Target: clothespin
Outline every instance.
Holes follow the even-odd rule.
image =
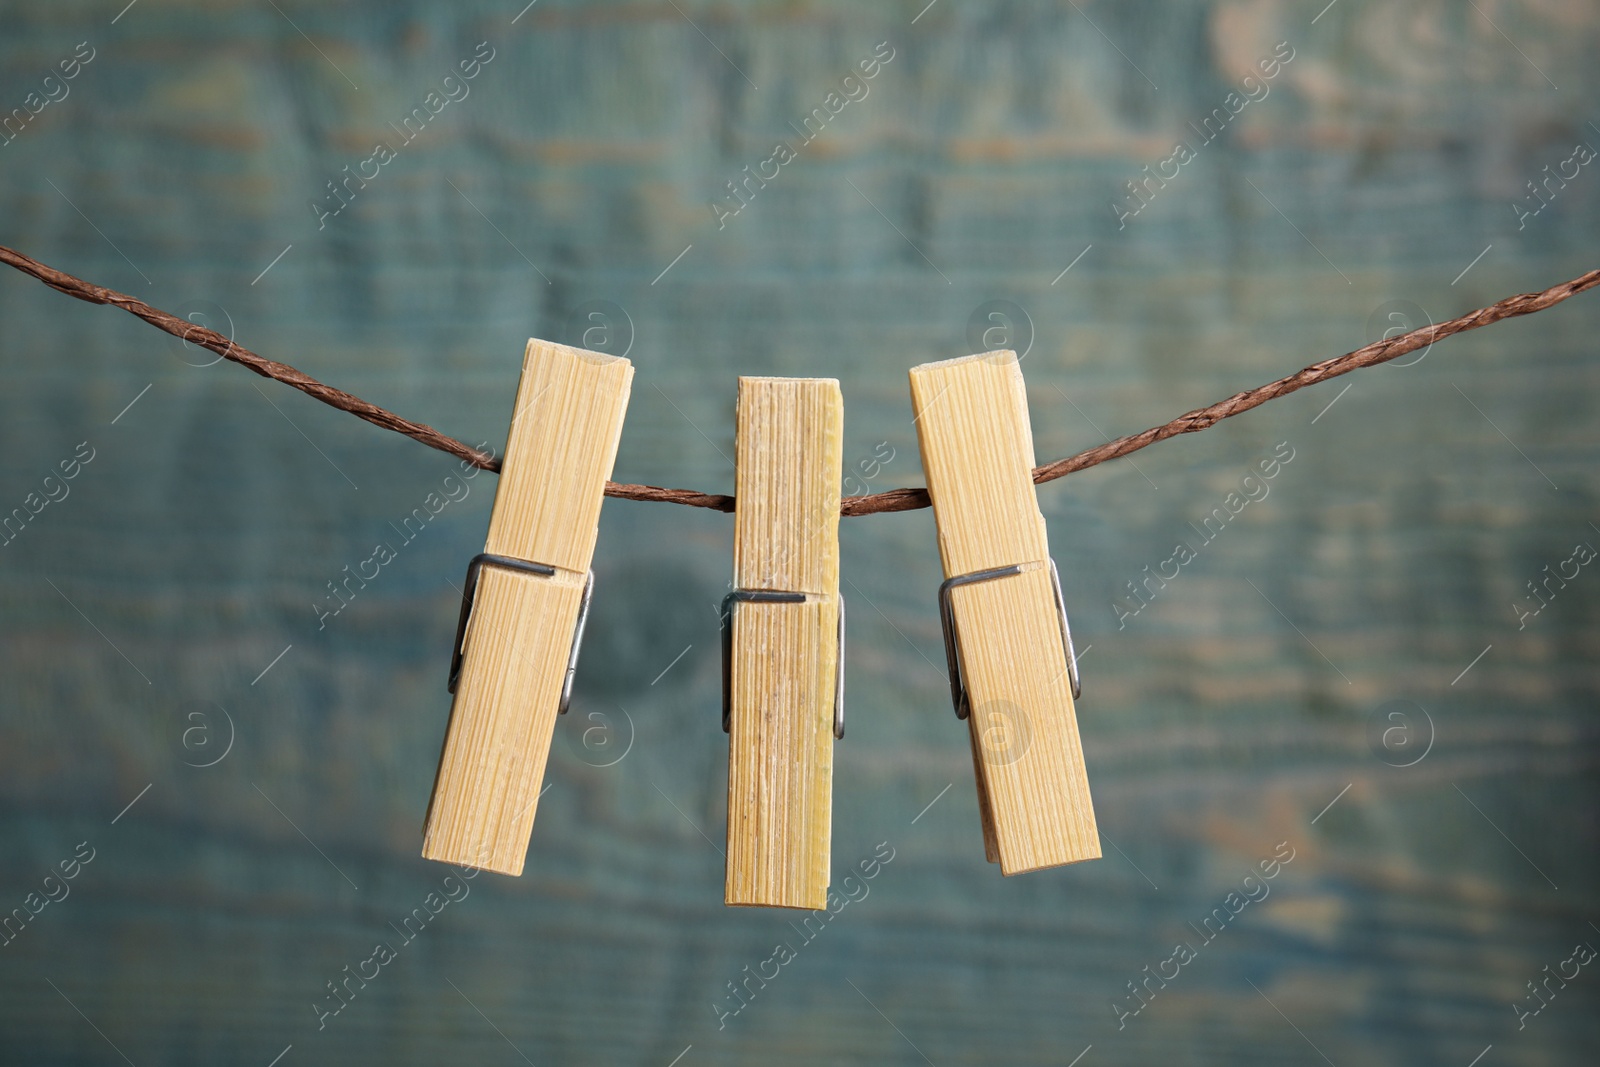
[[[730,733],[725,903],[819,909],[826,907],[830,873],[832,743],[843,734],[843,670],[844,608],[839,593],[838,529],[842,470],[843,399],[837,380],[740,377],[737,400],[734,589],[723,599],[723,728]]]
[[[934,511],[945,581],[939,595],[955,714],[969,723],[987,858],[1007,875],[1099,857],[1101,852],[1075,715],[1076,662],[1059,585],[1031,475],[1035,460],[1024,384],[1016,354],[1005,350],[917,366],[909,374],[923,466]]]
[[[557,714],[566,711],[592,584],[591,564],[605,484],[613,468],[634,371],[628,360],[534,339],[528,343],[484,551],[469,564],[449,678],[454,700],[424,831],[423,857],[515,875],[522,872]]]

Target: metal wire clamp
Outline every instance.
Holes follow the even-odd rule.
[[[805,593],[765,590],[733,590],[722,599],[720,614],[723,619],[722,644],[723,681],[722,692],[722,727],[725,733],[731,733],[732,646],[733,642],[733,605],[743,602],[760,603],[804,603],[808,597]],[[837,630],[838,650],[836,671],[833,731],[836,740],[843,738],[845,729],[844,718],[844,668],[845,612],[844,599],[840,595]]]
[[[464,655],[463,642],[474,601],[480,571],[485,565],[547,577],[556,575],[556,568],[546,564],[489,553],[480,553],[469,562],[464,583],[461,610],[452,650],[452,658],[447,688],[452,695],[456,692]],[[559,714],[566,714],[570,703],[577,662],[591,601],[594,575],[592,568],[587,574],[582,593],[558,709]]]
[[[940,585],[938,596],[953,706],[958,719],[967,719],[970,709],[970,702],[960,664],[960,641],[951,601],[951,592],[955,587],[1023,574],[1023,565],[1010,565],[951,577]],[[1048,559],[1055,602],[1059,618],[1071,692],[1074,699],[1081,698],[1081,687],[1068,619],[1063,600],[1057,567],[1053,559]]]

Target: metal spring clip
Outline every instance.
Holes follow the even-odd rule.
[[[733,590],[722,599],[721,614],[724,620],[722,640],[723,685],[722,690],[722,727],[725,733],[731,732],[732,648],[733,640],[733,605],[741,602],[764,603],[804,603],[808,597],[805,593],[765,590]],[[838,628],[837,629],[838,649],[835,692],[833,733],[836,740],[844,737],[844,667],[845,611],[843,596],[839,596]]]
[[[548,577],[556,575],[556,568],[546,564],[489,553],[480,553],[470,561],[467,569],[457,630],[452,647],[452,658],[447,688],[452,695],[456,690],[464,656],[463,641],[473,605],[480,571],[485,565]],[[560,714],[566,714],[570,703],[578,658],[591,600],[594,575],[592,568],[587,574],[582,594],[558,710]]]
[[[956,587],[1021,574],[1024,566],[1018,564],[969,573],[948,578],[940,585],[938,598],[953,705],[957,719],[967,719],[970,708],[969,698],[960,664],[960,643],[951,602],[951,590]],[[1071,691],[1074,700],[1081,697],[1081,687],[1068,619],[1063,600],[1057,567],[1053,559],[1048,559],[1055,601],[1059,617]]]

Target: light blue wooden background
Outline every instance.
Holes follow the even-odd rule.
[[[1005,881],[983,861],[965,729],[950,715],[936,615],[937,555],[928,511],[844,522],[850,733],[837,750],[834,863],[840,875],[887,841],[894,861],[722,1029],[714,1005],[794,933],[789,915],[721,906],[726,741],[719,729],[716,605],[728,578],[732,522],[720,514],[617,501],[605,508],[575,713],[560,725],[525,876],[482,876],[320,1031],[315,1004],[451,872],[418,859],[419,831],[448,710],[444,679],[462,569],[482,544],[494,479],[483,475],[323,630],[312,606],[454,470],[447,458],[180,346],[124,314],[76,302],[8,270],[0,282],[0,511],[15,508],[83,441],[95,458],[0,554],[0,909],[18,908],[83,841],[95,857],[0,953],[0,1059],[7,1063],[268,1064],[338,1063],[1057,1064],[1221,1064],[1460,1064],[1592,1063],[1600,976],[1586,969],[1520,1029],[1513,1004],[1585,939],[1599,946],[1595,806],[1600,577],[1585,568],[1522,630],[1513,603],[1584,540],[1599,546],[1595,354],[1600,295],[1440,344],[1425,359],[1365,372],[1040,489],[1083,663],[1082,732],[1107,858]],[[986,301],[1012,301],[1032,320],[1026,371],[1039,458],[1058,458],[1363,344],[1400,319],[1441,318],[1599,266],[1600,173],[1589,163],[1520,227],[1515,203],[1584,142],[1598,147],[1600,9],[1582,0],[977,3],[610,3],[312,3],[0,3],[0,110],[67,88],[0,149],[0,243],[233,333],[242,344],[471,442],[502,442],[524,339],[577,341],[597,309],[639,370],[616,477],[728,492],[736,374],[836,375],[847,397],[847,463],[894,452],[870,488],[921,484],[905,370],[972,350],[968,320]],[[1125,628],[1111,605],[1282,441],[1293,462]],[[894,58],[721,230],[710,204],[883,41]],[[1281,40],[1295,58],[1119,230],[1118,187],[1167,156]],[[1295,858],[1213,943],[1191,930],[1284,841]],[[391,129],[483,41],[494,56],[410,144]],[[309,203],[383,139],[396,156],[321,230]],[[1199,955],[1122,1029],[1114,1005],[1182,939]],[[43,81],[82,41],[94,55],[69,83]]]

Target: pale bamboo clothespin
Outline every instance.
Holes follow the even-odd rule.
[[[592,581],[590,569],[605,485],[613,469],[634,370],[627,360],[534,339],[528,343],[483,556],[469,564],[451,671],[452,710],[424,830],[423,857],[515,875],[522,872],[557,714],[565,712]]]
[[[1074,709],[1077,675],[1066,617],[1031,474],[1035,460],[1023,378],[1014,352],[1000,351],[917,366],[909,374],[922,462],[933,507],[944,574],[940,603],[956,715],[968,719],[987,858],[1007,875],[1099,857],[1101,853]]]
[[[843,399],[837,380],[740,377],[737,402],[734,589],[723,602],[724,648],[723,726],[730,733],[725,903],[819,909],[825,908],[830,877],[832,743],[843,734],[843,604],[839,594],[838,530],[842,467]]]

